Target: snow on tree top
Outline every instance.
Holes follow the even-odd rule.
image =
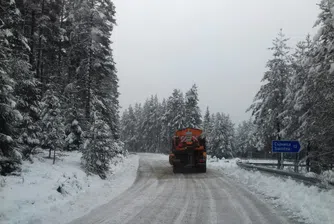
[[[72,126],[74,126],[78,125],[78,122],[75,118],[72,123]]]

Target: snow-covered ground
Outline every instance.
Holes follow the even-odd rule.
[[[320,175],[320,179],[321,178],[328,181],[332,183],[334,183],[334,170],[327,170],[329,171],[325,171]]]
[[[236,164],[237,159],[229,160],[218,160],[211,158],[209,161],[209,167],[211,168],[220,170],[228,176],[248,187],[250,190],[263,195],[271,201],[274,205],[279,206],[293,214],[295,218],[298,217],[304,222],[315,224],[334,224],[334,190],[324,190],[314,186],[308,186],[290,179],[280,177],[262,173],[258,171],[250,171],[239,168]]]
[[[93,175],[87,176],[80,166],[81,153],[75,152],[66,152],[57,160],[55,165],[52,165],[52,160],[45,158],[45,154],[34,157],[34,165],[29,162],[24,162],[21,176],[16,176],[0,177],[0,223],[29,223],[33,224],[46,223],[50,224],[57,223],[65,223],[74,219],[82,216],[97,207],[109,201],[130,187],[136,179],[139,160],[139,155],[130,155],[126,158],[120,157],[114,159],[111,171],[106,180],[101,180],[99,176]],[[61,194],[56,190],[61,186]]]

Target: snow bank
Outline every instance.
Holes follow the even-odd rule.
[[[106,180],[102,180],[96,175],[87,176],[80,166],[81,153],[75,152],[68,152],[61,157],[61,161],[57,160],[55,165],[52,165],[52,160],[46,159],[44,155],[40,155],[34,158],[34,165],[28,162],[24,162],[21,176],[0,177],[0,223],[32,223],[36,224],[43,223],[66,223],[87,213],[98,206],[108,202],[131,186],[135,180],[138,166],[139,158],[137,155],[130,155],[126,158],[122,157],[118,157],[113,160],[111,171]]]
[[[332,170],[330,171],[325,171],[320,175],[320,179],[321,178],[329,182],[334,183],[334,171]]]
[[[209,167],[220,170],[230,177],[247,186],[251,190],[257,193],[264,195],[271,200],[274,205],[280,206],[291,213],[295,216],[300,218],[302,222],[318,224],[330,224],[334,223],[334,190],[322,190],[314,186],[308,186],[290,179],[283,178],[262,173],[258,171],[250,171],[239,168],[236,163],[239,159],[225,160],[219,160],[209,159]]]

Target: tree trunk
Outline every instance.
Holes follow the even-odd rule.
[[[283,160],[282,155],[283,154],[279,153],[277,155],[278,162],[277,167],[277,169],[283,169],[282,158]],[[276,122],[277,128],[277,140],[281,140],[280,133],[279,135],[280,131],[280,125],[279,121]]]
[[[42,40],[43,30],[40,26],[39,31],[38,49],[37,66],[36,70],[36,74],[37,76],[43,84],[43,76],[41,67],[42,61],[41,63],[42,57]],[[45,0],[43,0],[42,3],[42,7],[41,16],[45,15],[44,14],[44,6]]]
[[[30,56],[29,61],[32,67],[30,68],[33,70],[35,70],[35,60],[34,55],[35,43],[34,39],[35,25],[35,12],[36,11],[32,10],[31,15],[31,25],[30,42]]]
[[[308,142],[306,156],[307,156],[306,163],[306,167],[308,173],[310,170],[310,160],[309,156],[311,148],[310,146],[310,142]]]
[[[91,94],[91,72],[92,68],[91,61],[91,53],[89,55],[89,70],[87,74],[86,81],[86,96],[85,101],[86,99],[85,106],[85,115],[88,122],[90,121],[90,110]],[[91,52],[91,50],[89,51]]]
[[[87,74],[86,81],[86,94],[85,111],[85,115],[88,122],[90,121],[90,112],[91,94],[91,84],[92,62],[92,56],[93,54],[92,49],[93,41],[91,36],[90,39],[90,44],[88,62],[89,66],[89,70]],[[92,13],[90,20],[90,27],[92,30],[93,26],[93,15]],[[93,7],[93,4],[92,5]]]
[[[62,83],[61,77],[62,65],[61,67],[62,61],[62,42],[61,37],[58,42],[58,77],[59,83]],[[60,23],[60,28],[61,30],[63,25],[64,9],[64,0],[62,0],[61,5]]]
[[[295,161],[294,172],[298,173],[299,172],[298,168],[299,158],[299,153],[296,153],[295,156]]]
[[[52,150],[54,151],[53,162],[53,164],[55,164],[56,156],[56,149]]]

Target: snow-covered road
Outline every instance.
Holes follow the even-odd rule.
[[[285,219],[282,214],[273,210],[270,206],[239,184],[227,177],[217,170],[209,168],[206,174],[195,173],[191,174],[173,174],[171,165],[169,165],[167,156],[150,154],[140,154],[140,162],[136,181],[129,189],[106,204],[99,207],[82,217],[71,222],[71,224],[88,223],[146,223],[218,223],[237,224],[246,223],[267,224],[290,223],[290,221]]]

